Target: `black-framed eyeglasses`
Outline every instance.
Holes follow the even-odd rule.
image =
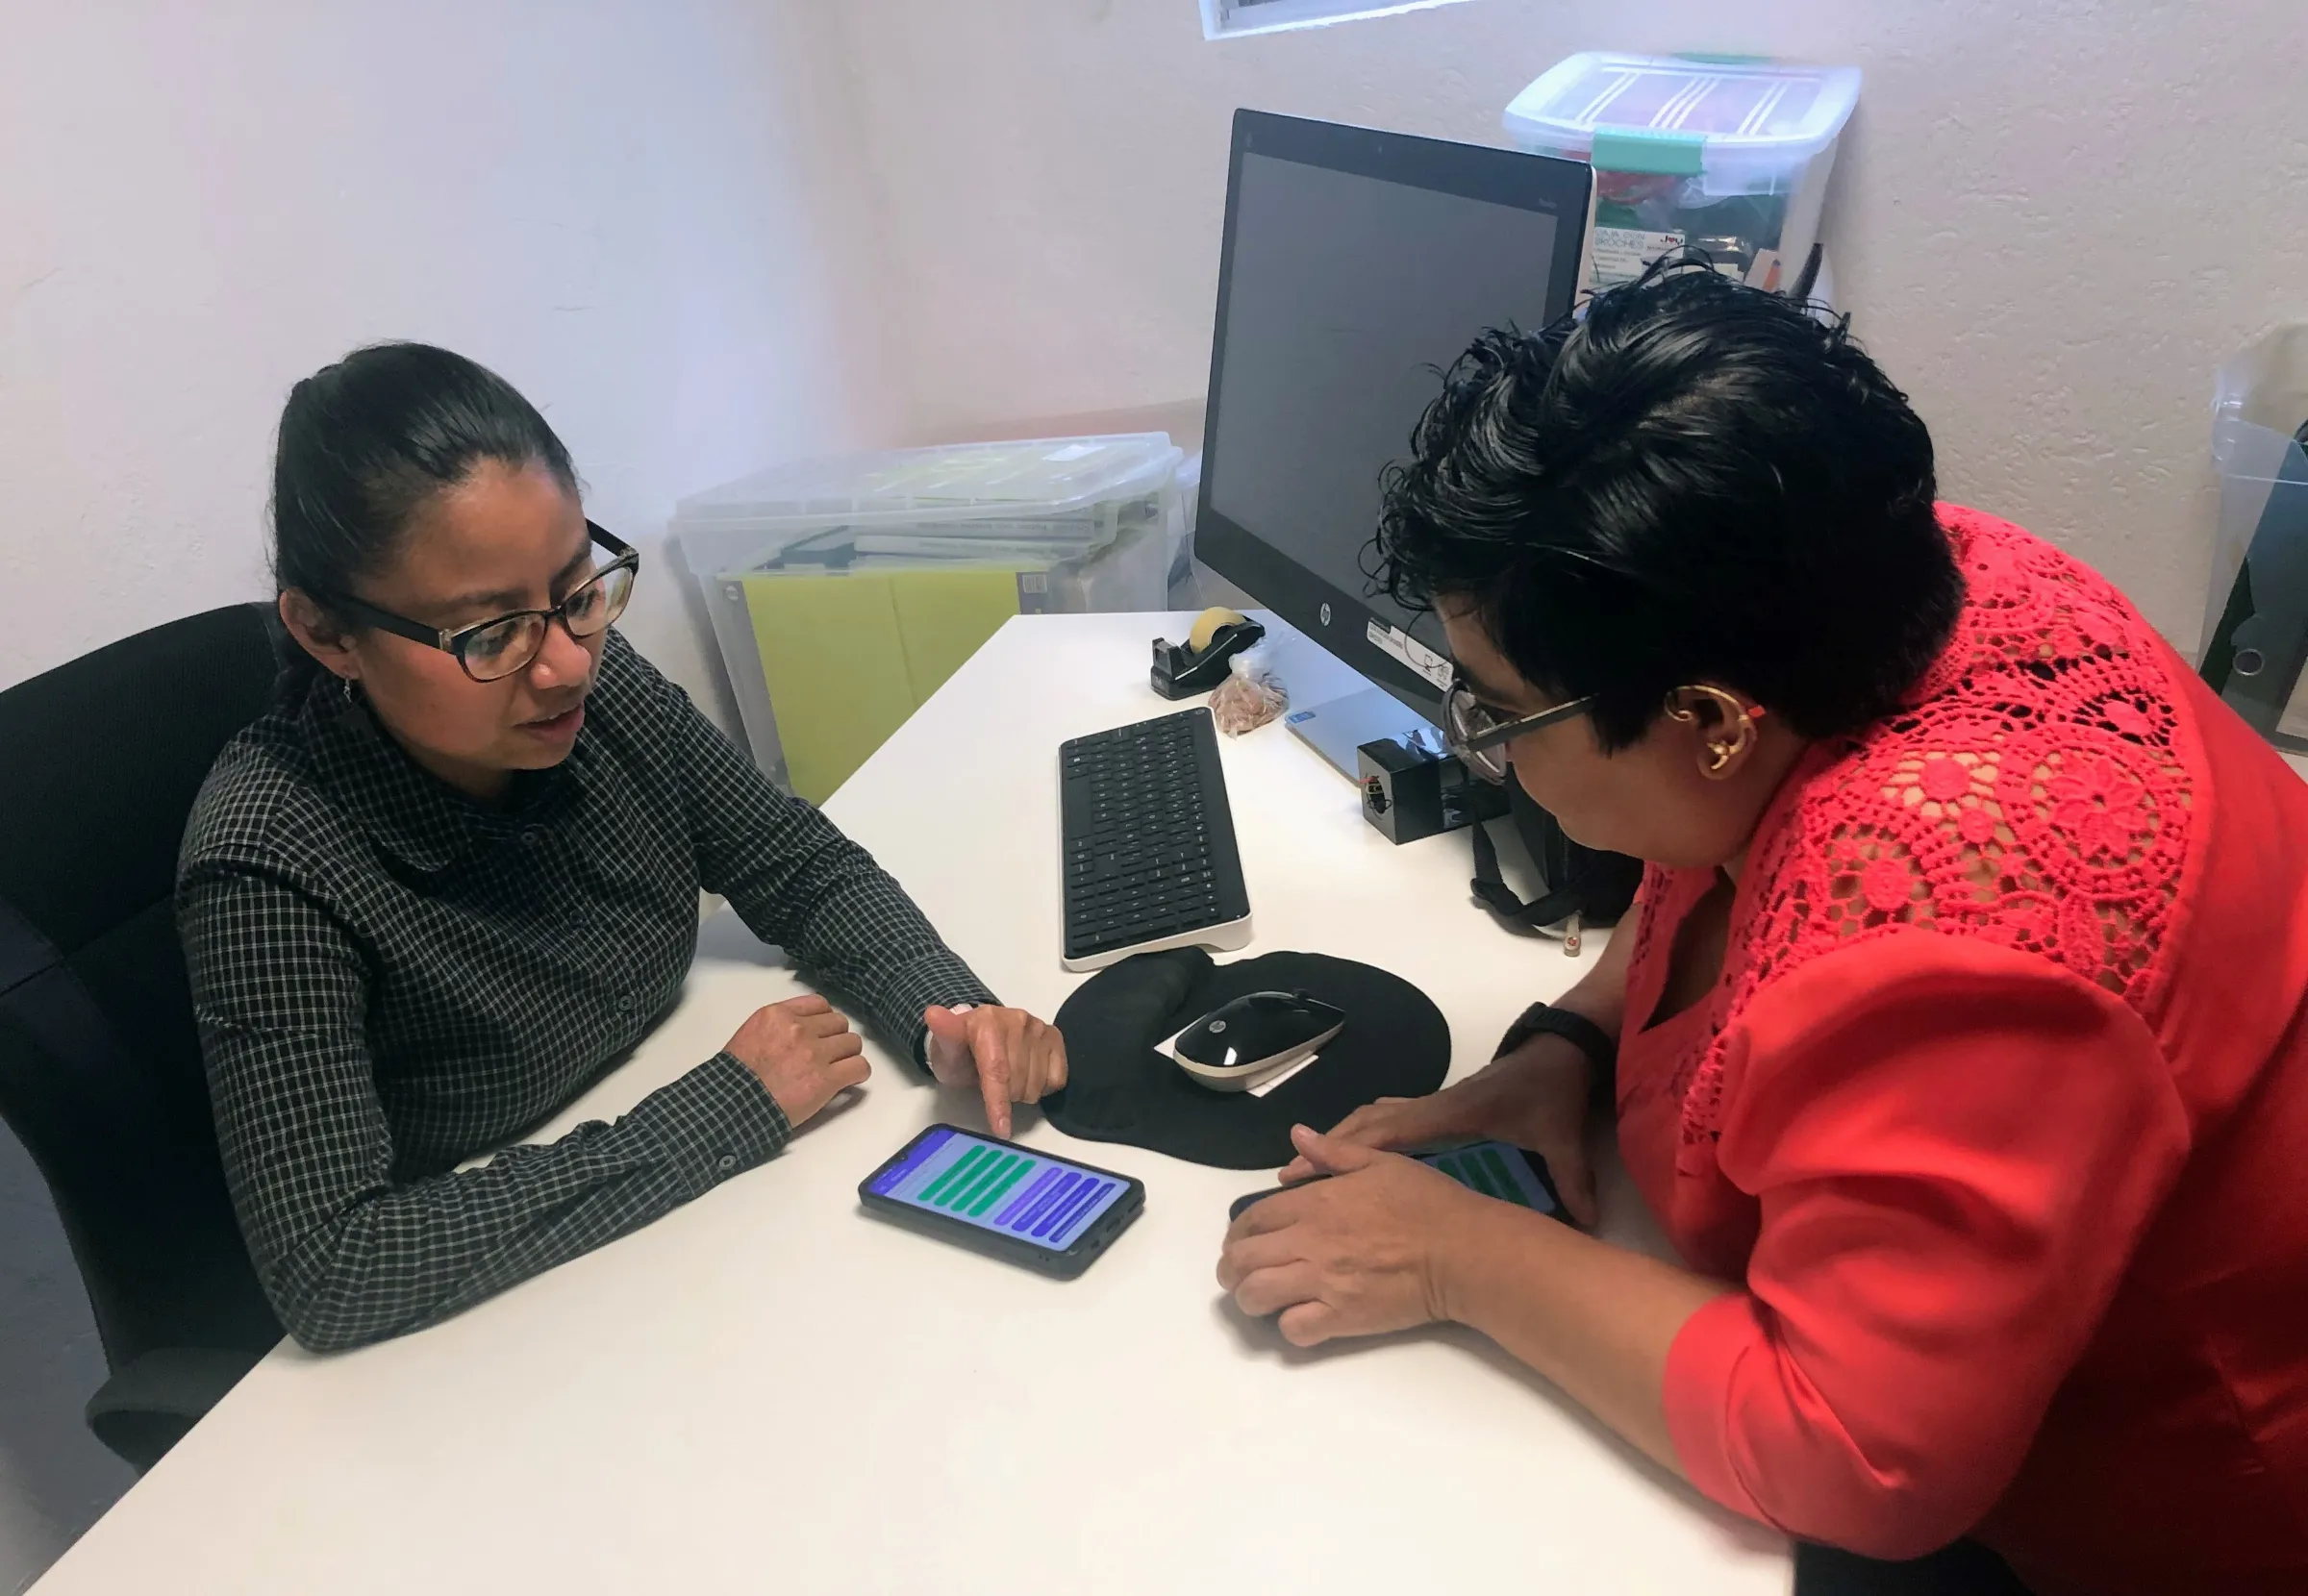
[[[1503,784],[1510,770],[1505,745],[1520,736],[1585,712],[1594,700],[1592,694],[1523,717],[1504,718],[1481,703],[1464,681],[1452,684],[1444,701],[1443,729],[1446,744],[1470,774],[1493,784]]]
[[[589,520],[586,525],[592,543],[611,553],[611,559],[559,603],[548,609],[514,611],[453,631],[431,627],[346,595],[329,600],[330,607],[368,626],[452,654],[471,680],[483,683],[503,679],[528,667],[540,653],[550,624],[558,618],[575,639],[596,636],[615,622],[626,608],[640,562],[639,552]]]

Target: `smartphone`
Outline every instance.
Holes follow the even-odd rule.
[[[1144,1186],[1137,1180],[942,1123],[924,1130],[859,1185],[860,1201],[868,1211],[916,1230],[1063,1280],[1078,1277],[1144,1209]]]
[[[1543,1159],[1538,1154],[1494,1141],[1485,1141],[1414,1156],[1480,1194],[1513,1203],[1568,1223],[1554,1184]],[[1244,1195],[1230,1205],[1229,1219],[1237,1219],[1255,1203],[1295,1186],[1279,1186]],[[1317,1181],[1332,1177],[1319,1175],[1311,1178]]]

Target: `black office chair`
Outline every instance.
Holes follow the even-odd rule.
[[[267,605],[239,605],[189,617],[128,637],[0,693],[0,1111],[45,1176],[87,1288],[113,1377],[88,1404],[88,1421],[99,1439],[140,1470],[150,1467],[283,1334],[254,1275],[224,1185],[172,905],[176,854],[192,800],[221,746],[263,710],[275,677],[278,623]]]

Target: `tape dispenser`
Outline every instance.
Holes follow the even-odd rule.
[[[1175,700],[1213,690],[1226,679],[1229,660],[1265,637],[1264,626],[1227,608],[1206,609],[1195,621],[1184,645],[1157,638],[1152,643],[1151,686],[1166,699]]]

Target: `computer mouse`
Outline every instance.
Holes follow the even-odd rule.
[[[1217,1091],[1242,1091],[1304,1060],[1341,1033],[1347,1017],[1342,1010],[1300,992],[1260,991],[1238,997],[1187,1027],[1175,1038],[1170,1051],[1181,1068],[1199,1085]]]

